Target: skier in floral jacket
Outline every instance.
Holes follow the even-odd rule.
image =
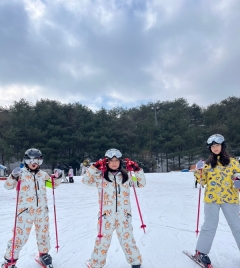
[[[25,166],[22,168],[15,168],[7,179],[4,186],[9,190],[16,188],[19,179],[21,181],[19,194],[16,224],[16,235],[14,243],[14,248],[12,253],[13,239],[9,240],[5,256],[5,261],[1,267],[4,268],[15,268],[15,265],[19,256],[20,251],[27,241],[33,224],[35,225],[36,236],[40,262],[48,268],[54,267],[52,265],[52,258],[48,253],[50,249],[49,224],[47,197],[45,182],[49,179],[49,174],[39,169],[43,161],[42,153],[38,149],[32,148],[26,151],[23,162]],[[54,186],[57,187],[61,182],[61,170],[55,170]]]
[[[145,187],[146,182],[143,170],[135,162],[131,161],[131,165],[135,174],[136,180],[132,181],[132,174],[128,173],[122,166],[123,164],[122,155],[120,151],[116,149],[110,149],[105,154],[105,158],[96,162],[95,164],[91,165],[84,176],[82,182],[90,186],[94,186],[98,188],[100,211],[98,217],[98,235],[95,242],[95,246],[88,264],[90,268],[102,268],[106,262],[107,252],[110,246],[113,231],[116,230],[119,241],[124,252],[128,263],[134,268],[140,268],[142,262],[140,253],[133,236],[133,230],[131,222],[132,218],[130,202],[130,188],[133,182],[136,187]],[[102,205],[102,211],[101,208],[101,203]]]

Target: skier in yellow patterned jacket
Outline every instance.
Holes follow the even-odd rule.
[[[102,173],[99,166],[106,160],[106,169],[104,173],[103,184],[103,204],[102,215],[98,214],[98,233],[100,233],[101,216],[102,218],[102,238],[96,237],[95,246],[88,264],[88,268],[101,268],[105,265],[108,250],[111,242],[113,231],[116,230],[118,238],[128,263],[130,264],[132,268],[141,268],[142,258],[133,235],[131,207],[130,202],[130,188],[133,182],[136,187],[144,187],[146,183],[144,172],[134,161],[131,161],[136,178],[134,182],[131,177],[131,174],[126,171],[122,166],[123,162],[121,152],[116,149],[109,149],[105,154],[105,159],[97,161],[97,162],[89,167],[83,178],[83,183],[84,183],[90,186],[94,186],[98,188],[99,202],[101,208],[102,184]]]
[[[5,260],[1,267],[4,268],[15,268],[20,251],[27,241],[33,224],[35,225],[35,229],[38,249],[39,251],[39,260],[48,268],[52,268],[52,258],[48,253],[50,249],[49,224],[47,197],[45,182],[49,179],[49,175],[40,169],[43,159],[41,151],[32,147],[25,152],[24,160],[24,168],[19,167],[14,169],[11,174],[7,179],[4,186],[9,190],[16,188],[18,180],[21,180],[19,194],[17,215],[16,222],[16,236],[14,242],[14,251],[12,253],[13,239],[9,240],[4,258]],[[56,188],[61,182],[61,170],[55,170],[54,184]]]
[[[207,143],[210,153],[210,155],[203,167],[195,172],[195,177],[197,178],[198,182],[205,186],[204,203],[204,222],[201,228],[200,235],[197,242],[195,258],[206,267],[211,267],[211,261],[208,255],[210,251],[217,228],[219,219],[220,207],[227,221],[239,249],[240,251],[240,227],[239,206],[240,166],[238,161],[234,158],[230,157],[226,150],[225,138],[219,134],[214,134],[208,138]]]

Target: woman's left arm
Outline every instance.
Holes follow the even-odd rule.
[[[50,176],[46,173],[45,172],[44,180],[50,182],[48,183],[52,183],[52,178],[54,181],[54,188],[58,187],[61,184],[62,180],[62,171],[60,170],[57,171],[59,172],[53,172],[55,173]]]
[[[240,173],[240,162],[239,164],[238,160],[233,159],[232,162],[233,170],[233,174],[238,173]]]
[[[134,183],[135,187],[137,187],[141,188],[145,186],[146,184],[146,180],[145,175],[143,169],[138,170],[140,171],[136,171],[132,172],[132,175],[130,171],[130,174],[129,176],[133,175],[132,176],[132,182]]]

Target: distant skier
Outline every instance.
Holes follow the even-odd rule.
[[[133,236],[132,218],[130,202],[130,188],[133,183],[137,187],[144,187],[146,183],[144,172],[134,161],[131,161],[131,166],[136,176],[136,181],[131,180],[131,176],[123,167],[122,153],[116,149],[110,149],[105,154],[105,158],[99,160],[89,167],[82,180],[84,183],[90,186],[94,186],[98,188],[98,192],[100,208],[100,212],[98,216],[98,232],[99,234],[96,239],[95,246],[89,261],[88,267],[93,268],[102,268],[106,262],[107,252],[110,246],[113,231],[116,230],[118,238],[128,263],[130,264],[132,268],[141,268],[142,258]],[[104,178],[102,179],[103,168],[105,169],[104,174]],[[104,186],[102,191],[102,182]],[[101,211],[101,204],[103,205]],[[101,227],[102,229],[102,235],[101,232]]]
[[[240,174],[236,174],[240,171],[240,166],[237,160],[229,156],[225,149],[226,147],[225,140],[223,136],[219,134],[214,134],[207,139],[207,147],[209,148],[210,154],[202,170],[198,170],[195,174],[199,183],[206,185],[204,201],[204,222],[201,229],[200,235],[197,242],[196,248],[195,259],[199,261],[204,267],[212,267],[210,259],[208,255],[210,251],[218,224],[220,207],[222,210],[231,230],[238,247],[240,251],[240,229],[239,206],[239,193],[234,184],[234,178]]]
[[[71,166],[69,166],[68,177],[69,175],[69,183],[74,183],[74,178],[73,180],[74,175],[73,170]]]
[[[16,236],[14,240],[14,251],[12,253],[13,239],[9,240],[4,258],[5,260],[1,267],[4,268],[15,268],[17,260],[18,260],[20,251],[27,241],[33,224],[34,222],[38,249],[39,251],[39,260],[47,267],[52,267],[52,258],[49,254],[50,247],[49,226],[49,221],[46,188],[45,184],[48,179],[49,181],[49,175],[40,169],[43,159],[42,153],[38,149],[32,148],[26,151],[23,160],[25,166],[21,169],[20,167],[15,168],[7,179],[4,186],[8,190],[14,189],[16,187],[18,180],[21,180],[18,205],[16,228]],[[61,183],[61,170],[55,170],[55,188]]]
[[[89,159],[85,159],[81,165],[82,166],[81,171],[81,176],[83,176],[86,172],[90,165],[90,160]]]

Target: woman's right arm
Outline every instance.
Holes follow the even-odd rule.
[[[15,188],[17,184],[17,180],[13,178],[11,174],[10,174],[5,183],[4,186],[7,190],[11,190]]]
[[[4,185],[5,188],[9,190],[14,189],[16,187],[17,183],[18,180],[21,179],[22,173],[23,172],[21,168],[20,167],[16,167],[11,173],[7,179]]]
[[[83,176],[82,182],[87,185],[90,186],[97,186],[97,183],[99,183],[101,178],[101,171],[97,169],[94,165],[91,165],[87,170],[85,174]]]
[[[207,175],[208,171],[207,166],[206,164],[203,169],[201,169],[194,171],[194,175],[196,178],[198,182],[198,183],[203,185],[207,184]]]

